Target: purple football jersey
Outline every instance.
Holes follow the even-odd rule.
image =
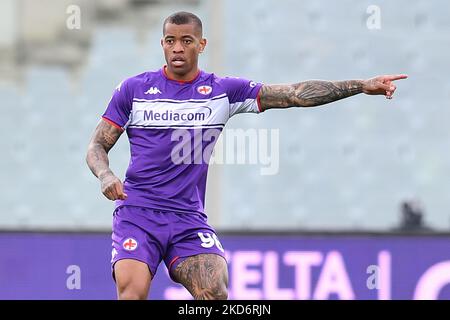
[[[125,200],[116,200],[116,206],[129,205],[188,213],[195,212],[205,215],[204,208],[206,182],[209,158],[220,133],[228,119],[238,113],[260,113],[258,95],[262,84],[240,78],[218,77],[213,74],[200,71],[193,81],[180,81],[169,79],[163,67],[157,71],[143,73],[125,80],[117,87],[103,116],[105,120],[127,131],[130,144],[131,157],[124,184],[124,190],[129,197]]]

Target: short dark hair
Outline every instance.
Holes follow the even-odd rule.
[[[191,23],[195,25],[199,30],[201,35],[202,35],[202,23],[200,19],[194,14],[189,12],[181,11],[182,12],[177,12],[171,15],[164,20],[163,27],[163,35],[165,32],[165,25],[168,23],[177,24],[175,25],[189,24]]]

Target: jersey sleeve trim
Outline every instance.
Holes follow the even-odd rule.
[[[104,116],[102,116],[102,119],[113,126],[121,130],[122,131],[124,131],[124,128],[119,125],[113,121],[109,119]]]
[[[259,113],[263,112],[265,110],[262,110],[261,105],[260,98],[261,90],[262,86],[261,86],[258,91],[256,99],[258,109]]]

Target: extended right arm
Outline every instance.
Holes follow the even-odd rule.
[[[116,143],[123,131],[123,130],[116,127],[102,119],[97,126],[89,144],[86,159],[87,164],[95,176],[98,177],[101,183],[101,188],[102,192],[108,199],[113,200],[119,199],[124,200],[127,196],[124,192],[122,182],[114,175],[109,166],[108,152]]]
[[[283,85],[263,85],[260,92],[260,106],[262,110],[274,108],[307,107],[313,107],[323,105],[358,94],[363,93],[371,95],[384,95],[390,99],[397,88],[393,83],[393,81],[407,78],[407,75],[400,75],[390,75],[378,76],[370,79],[364,80],[329,81],[319,80],[310,80],[293,84]]]

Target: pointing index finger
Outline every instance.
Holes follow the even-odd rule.
[[[397,80],[404,79],[408,78],[408,75],[404,74],[399,74],[401,75],[391,75],[387,76],[387,79],[391,81]]]

